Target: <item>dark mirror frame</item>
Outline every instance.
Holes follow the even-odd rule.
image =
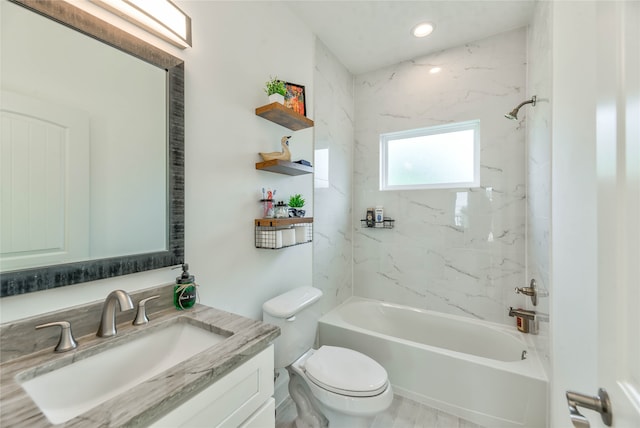
[[[157,252],[92,260],[13,271],[0,274],[1,284],[0,297],[10,296],[103,279],[171,266],[182,263],[184,259],[184,62],[179,59],[68,3],[57,0],[9,0],[15,3],[51,19],[167,71],[167,100],[168,104],[167,133],[167,205],[168,250]]]

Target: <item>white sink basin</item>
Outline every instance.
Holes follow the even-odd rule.
[[[181,322],[150,333],[66,366],[20,383],[25,390],[53,425],[65,422],[155,376],[227,338],[190,324]]]

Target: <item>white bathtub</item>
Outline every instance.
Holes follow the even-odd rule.
[[[335,345],[354,349],[372,357],[386,368],[395,393],[486,427],[545,427],[547,418],[547,380],[530,338],[513,327],[356,297],[352,297],[343,304],[321,318],[319,324],[319,340],[321,345]],[[520,359],[526,350],[526,359]]]

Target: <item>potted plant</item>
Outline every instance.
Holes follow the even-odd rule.
[[[264,90],[269,97],[269,103],[278,102],[284,105],[284,98],[287,92],[286,86],[284,81],[280,80],[276,76],[275,78],[271,77],[265,84]]]
[[[289,217],[304,217],[306,211],[301,209],[304,205],[305,201],[300,194],[296,194],[291,196],[288,204],[289,206]]]

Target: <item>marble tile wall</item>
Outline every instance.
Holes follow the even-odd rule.
[[[353,255],[352,244],[353,234],[351,209],[354,126],[354,98],[353,77],[325,46],[317,39],[314,77],[315,93],[314,106],[316,114],[314,144],[316,150],[328,150],[328,175],[320,178],[321,161],[319,156],[315,157],[316,184],[314,191],[313,285],[324,292],[322,313],[325,313],[352,295],[352,261]]]
[[[367,297],[507,324],[515,323],[507,314],[508,307],[517,305],[521,296],[515,296],[514,287],[525,283],[525,232],[526,200],[525,121],[512,122],[502,116],[526,98],[526,61],[527,35],[523,28],[358,76],[355,82],[355,129],[353,223],[354,295]],[[481,119],[481,188],[468,189],[395,191],[379,192],[379,134],[467,120]],[[366,207],[384,205],[385,216],[394,217],[396,228],[389,230],[361,229],[359,219],[364,218]],[[434,67],[441,67],[439,74],[429,72]]]
[[[549,289],[551,222],[551,107],[550,99],[552,84],[551,6],[549,2],[537,2],[528,34],[528,82],[529,94],[538,96],[536,106],[527,112],[527,193],[527,280],[534,278],[540,291],[547,295]],[[548,322],[541,322],[539,335],[534,338],[545,369],[549,373],[549,349]],[[541,297],[535,309],[527,298],[527,308],[545,314],[549,314],[549,297]]]

